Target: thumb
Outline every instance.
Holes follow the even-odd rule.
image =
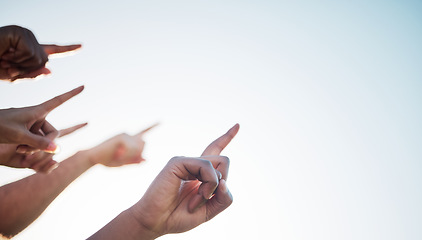
[[[47,137],[38,135],[31,133],[29,133],[26,137],[26,141],[23,143],[37,149],[51,151],[55,151],[57,147],[57,145],[51,140]]]

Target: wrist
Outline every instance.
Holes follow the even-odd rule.
[[[112,154],[114,146],[110,146],[110,144],[106,144],[110,141],[109,140],[105,142],[94,147],[85,151],[88,153],[85,153],[89,156],[89,160],[93,165],[100,164],[105,165],[104,163],[109,161],[109,159]]]
[[[76,155],[78,155],[78,159],[80,159],[84,161],[88,167],[91,167],[97,164],[97,157],[95,153],[90,150],[82,150],[77,152]]]
[[[115,218],[89,238],[87,240],[102,240],[115,239],[138,240],[151,240],[155,239],[161,235],[149,230],[138,221],[136,215],[132,212],[131,207],[121,213]]]
[[[128,209],[123,212],[127,217],[131,223],[131,227],[132,225],[136,230],[133,235],[137,237],[134,239],[145,240],[150,240],[155,239],[163,235],[153,229],[153,228],[144,223],[140,217],[141,214],[134,209],[133,205],[132,207]]]

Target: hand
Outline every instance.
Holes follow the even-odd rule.
[[[31,147],[27,145],[21,145],[23,144],[16,146],[16,152],[22,154],[30,155],[35,153],[36,152],[40,151],[40,149],[38,149]],[[72,133],[77,130],[81,128],[86,126],[89,123],[82,123],[84,124],[79,124],[72,127],[71,127],[64,129],[58,131],[58,137],[62,137]],[[44,152],[56,154],[58,149],[53,150],[55,151],[44,151]],[[41,131],[37,131],[39,132],[33,132],[39,135],[44,136],[43,132]],[[54,141],[54,139],[50,139],[52,136],[50,135],[46,136],[52,141]]]
[[[153,182],[141,200],[129,209],[132,214],[141,227],[148,230],[150,235],[157,237],[169,233],[178,233],[187,231],[211,219],[228,207],[232,202],[232,196],[227,187],[226,182],[228,175],[229,161],[228,157],[218,156],[234,137],[237,133],[239,129],[239,125],[237,124],[225,134],[216,140],[207,147],[200,158],[175,157],[170,160]]]
[[[19,144],[28,145],[36,149],[48,151],[54,151],[57,147],[52,140],[58,136],[57,130],[51,125],[45,119],[49,112],[68,100],[81,92],[84,87],[82,86],[58,96],[43,103],[42,104],[30,107],[4,109],[0,110],[0,143]]]
[[[142,138],[144,134],[159,124],[155,124],[151,126],[132,136],[125,133],[113,137],[99,145],[90,150],[88,150],[93,164],[101,164],[105,166],[112,167],[116,167],[128,164],[136,164],[145,161],[142,155],[145,143]]]
[[[3,165],[16,168],[31,168],[37,172],[48,173],[55,169],[59,165],[56,161],[52,159],[53,154],[45,152],[40,151],[36,152],[31,152],[30,149],[25,149],[24,153],[18,153],[17,150],[18,145],[14,144],[0,144],[0,165]],[[86,123],[67,128],[59,131],[58,137],[62,137],[71,133],[87,125]],[[22,148],[24,146],[19,146]]]
[[[44,67],[48,60],[48,56],[52,54],[69,52],[80,48],[81,44],[61,46],[55,45],[43,45],[38,43],[33,33],[28,29],[13,25],[13,26],[0,27],[0,79],[14,81],[18,79],[29,78],[34,78],[43,74],[49,74],[50,70]]]

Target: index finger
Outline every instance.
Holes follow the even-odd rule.
[[[79,124],[68,128],[59,130],[59,134],[58,137],[62,137],[72,133],[77,130],[81,128],[86,126],[89,123],[82,123],[84,124]]]
[[[61,95],[55,97],[39,105],[39,107],[43,110],[43,114],[49,113],[51,111],[65,102],[71,98],[75,96],[81,92],[84,88],[84,86],[80,86],[80,87],[74,89]]]
[[[222,151],[231,141],[236,135],[240,127],[239,124],[235,124],[230,130],[220,137],[212,142],[211,144],[207,146],[207,147],[201,155],[202,156],[219,155]]]
[[[149,131],[153,128],[154,128],[158,125],[160,124],[158,123],[156,123],[147,128],[141,131],[134,136],[138,137],[142,137],[145,133]]]
[[[46,137],[53,141],[57,136],[58,138],[59,133],[55,128],[55,127],[51,125],[48,121],[44,120],[42,125],[40,129]]]
[[[48,55],[62,53],[70,52],[78,49],[82,47],[82,45],[81,44],[67,45],[61,45],[47,44],[43,44],[42,46],[44,50]]]

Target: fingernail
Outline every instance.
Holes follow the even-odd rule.
[[[26,154],[27,152],[25,149],[21,148],[17,148],[16,151],[16,153],[22,154]]]
[[[32,155],[37,151],[27,151],[23,154],[30,156],[28,155]]]
[[[19,76],[20,74],[20,72],[18,71],[9,71],[9,75],[13,78]]]
[[[59,148],[54,142],[51,142],[48,146],[44,151],[48,153],[54,153],[58,152]]]
[[[46,150],[53,151],[57,148],[57,145],[53,142],[51,142],[46,149]]]

